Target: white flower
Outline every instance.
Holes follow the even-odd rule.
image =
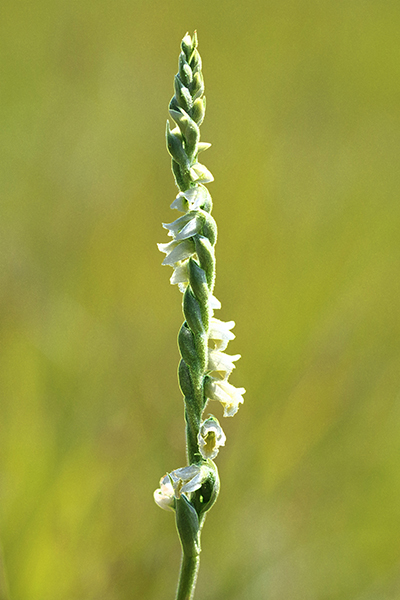
[[[218,380],[211,378],[206,383],[205,391],[208,399],[220,401],[224,408],[224,417],[233,416],[239,410],[239,404],[243,403],[243,397],[242,397],[246,390],[243,388],[237,388],[229,383],[225,380]]]
[[[221,307],[221,302],[213,295],[211,295],[209,299],[209,305],[212,310],[220,309]]]
[[[178,284],[180,291],[184,292],[188,284],[189,280],[188,263],[188,258],[187,260],[178,262],[175,266],[174,271],[170,279],[171,284]]]
[[[176,209],[182,212],[193,211],[199,210],[202,205],[211,205],[211,197],[209,191],[203,185],[199,184],[183,192],[180,192],[176,197],[171,206],[172,209]]]
[[[180,241],[189,238],[195,235],[200,229],[201,225],[201,221],[198,217],[198,214],[194,213],[191,211],[180,217],[171,223],[167,224],[163,223],[163,227],[169,230],[168,236],[169,235],[175,239],[173,240]]]
[[[209,349],[208,354],[208,369],[210,372],[214,372],[213,378],[218,379],[223,379],[227,380],[233,369],[235,368],[234,361],[238,360],[241,356],[240,354],[234,355],[229,355],[223,352],[216,350]]]
[[[226,437],[218,421],[214,416],[210,415],[201,425],[198,436],[199,450],[204,459],[213,459],[218,455],[219,447],[225,445]]]
[[[155,502],[159,506],[165,510],[174,510],[175,506],[175,499],[179,499],[182,493],[188,494],[200,488],[207,477],[207,471],[204,467],[196,465],[192,465],[181,468],[179,468],[165,475],[160,481],[160,487],[153,494]]]
[[[215,318],[211,318],[210,322],[209,335],[209,347],[213,349],[222,351],[226,349],[229,341],[234,339],[235,335],[230,331],[235,325],[235,321],[224,322],[220,320]]]
[[[168,243],[164,244],[157,244],[160,251],[165,253],[166,256],[162,263],[164,265],[168,265],[173,266],[177,263],[186,259],[190,257],[195,253],[194,241],[190,238],[182,241],[178,241],[174,240]]]
[[[174,497],[174,490],[169,478],[166,474],[160,481],[160,488],[156,490],[153,495],[156,503],[159,506],[163,509],[173,511],[175,502]]]
[[[207,477],[207,474],[202,466],[194,465],[190,465],[185,467],[174,470],[169,475],[174,491],[175,498],[179,499],[182,493],[186,495],[200,488]]]

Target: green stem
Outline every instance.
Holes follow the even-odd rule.
[[[200,563],[200,558],[199,554],[192,556],[188,556],[182,551],[182,556],[181,567],[176,598],[176,600],[191,600],[194,594]]]

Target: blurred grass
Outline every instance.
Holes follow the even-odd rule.
[[[210,186],[219,227],[217,296],[222,302],[221,319],[236,319],[236,339],[230,351],[243,353],[232,382],[247,387],[246,402],[235,419],[223,423],[229,441],[218,459],[222,482],[221,496],[206,523],[197,596],[204,599],[395,600],[400,596],[400,534],[399,283],[399,45],[400,7],[396,2],[250,1],[242,5],[231,0],[170,6],[165,3],[39,0],[33,4],[5,1],[1,23],[1,85],[0,354],[0,526],[6,574],[12,600],[108,600],[172,598],[178,571],[179,548],[172,517],[157,508],[150,497],[162,473],[184,464],[184,438],[181,400],[176,381],[178,354],[175,339],[181,322],[180,295],[170,284],[155,243],[166,239],[160,224],[174,218],[168,208],[175,194],[163,135],[181,36],[197,27],[206,80],[208,109],[202,136],[214,146],[203,158],[217,180]],[[6,585],[0,584],[0,597],[8,600]]]

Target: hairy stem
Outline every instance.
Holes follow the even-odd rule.
[[[181,568],[180,573],[176,597],[176,600],[191,600],[194,594],[200,563],[200,555],[189,556],[182,552]]]

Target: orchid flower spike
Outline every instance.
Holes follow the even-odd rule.
[[[177,73],[174,83],[174,94],[169,105],[169,114],[173,124],[167,121],[166,134],[167,149],[171,157],[171,165],[178,193],[170,207],[182,213],[173,221],[162,225],[168,231],[169,242],[158,244],[159,250],[165,254],[162,264],[173,268],[170,284],[177,285],[183,296],[182,301],[184,320],[178,335],[178,343],[181,356],[178,372],[179,383],[185,406],[187,466],[173,470],[160,480],[160,486],[154,493],[155,502],[165,510],[174,511],[183,554],[181,571],[176,600],[192,598],[199,565],[200,535],[206,514],[219,496],[219,473],[214,462],[220,447],[225,445],[226,437],[217,419],[211,415],[204,419],[204,410],[209,400],[218,400],[223,408],[223,416],[233,416],[243,402],[244,388],[235,388],[228,380],[240,355],[226,354],[227,344],[235,338],[233,331],[234,321],[223,321],[214,317],[214,311],[221,309],[221,302],[214,296],[215,276],[215,246],[217,239],[217,226],[212,215],[212,200],[207,184],[213,181],[213,175],[199,160],[199,155],[211,146],[200,140],[200,128],[205,115],[204,83],[196,33],[192,36],[186,34],[182,40]]]

